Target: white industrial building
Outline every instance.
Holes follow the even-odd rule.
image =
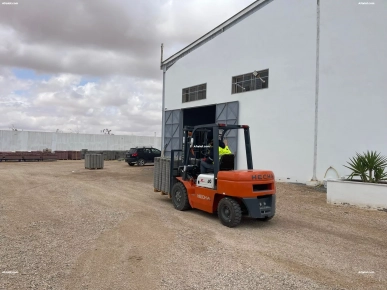
[[[244,124],[250,125],[254,169],[273,169],[277,181],[284,181],[305,183],[323,180],[329,168],[333,166],[333,177],[345,175],[349,173],[343,165],[357,152],[376,150],[387,156],[387,1],[362,2],[357,0],[259,0],[161,63],[163,74],[163,124],[162,145],[167,156],[172,149],[182,148],[182,126],[221,122]],[[240,131],[239,137],[230,138],[232,148],[237,154],[237,169],[246,168],[243,137]]]

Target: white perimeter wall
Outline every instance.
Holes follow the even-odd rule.
[[[312,178],[313,165],[316,51],[316,1],[306,0],[275,0],[223,33],[179,60],[166,72],[165,106],[168,110],[234,101],[240,101],[239,124],[250,124],[252,144],[254,168],[273,170],[278,180],[305,182]],[[231,95],[231,81],[233,76],[269,68],[269,88],[267,89]],[[182,89],[207,82],[207,99],[182,104]],[[238,168],[246,168],[245,154],[243,150],[243,134],[241,130],[239,137]]]
[[[122,135],[107,135],[64,133],[42,132],[20,131],[0,131],[0,151],[39,151],[48,148],[54,151],[57,150],[79,150],[83,149],[94,150],[128,150],[132,147],[141,146],[152,146],[157,149],[161,149],[161,137],[136,136]]]
[[[329,166],[333,166],[341,175],[349,174],[348,170],[343,166],[356,152],[360,153],[367,150],[376,150],[387,156],[387,32],[387,1],[383,0],[367,1],[375,3],[374,5],[358,5],[363,1],[347,0],[323,0],[321,4],[320,70],[319,124],[318,131],[318,153],[317,172],[320,179],[324,176],[325,172]]]

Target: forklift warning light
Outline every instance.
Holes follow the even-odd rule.
[[[243,125],[240,127],[245,128],[249,128],[249,126],[247,125]]]
[[[223,123],[219,123],[218,126],[223,127],[227,125]]]

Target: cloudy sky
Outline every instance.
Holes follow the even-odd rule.
[[[160,136],[161,126],[162,74],[160,68],[160,45],[164,42],[164,60],[197,39],[253,2],[253,0],[43,0],[13,0],[14,2],[1,0],[0,11],[0,130],[9,130],[13,127],[19,130],[72,132],[100,134],[102,129],[108,129],[115,134],[129,134],[153,136],[155,132]]]

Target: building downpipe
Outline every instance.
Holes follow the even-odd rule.
[[[162,98],[162,121],[161,140],[161,156],[164,157],[164,135],[165,123],[164,125],[165,119],[165,82],[166,66],[162,64],[163,60],[163,42],[161,45],[161,52],[160,67],[162,68],[163,74],[163,79]]]

